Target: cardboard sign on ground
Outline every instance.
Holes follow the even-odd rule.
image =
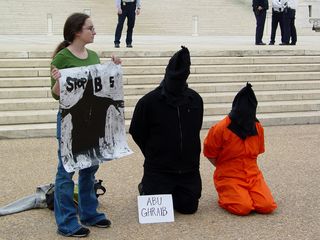
[[[139,223],[143,224],[148,223],[174,222],[174,216],[172,196],[171,194],[162,194],[160,195],[150,195],[138,196],[138,207]]]

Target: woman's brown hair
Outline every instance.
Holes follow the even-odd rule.
[[[64,28],[63,34],[64,36],[64,41],[61,42],[56,48],[53,54],[53,56],[54,58],[56,54],[64,48],[68,46],[74,41],[75,35],[77,33],[81,31],[84,24],[85,24],[86,18],[87,20],[90,16],[86,15],[88,14],[80,13],[74,13],[68,17],[65,23]]]

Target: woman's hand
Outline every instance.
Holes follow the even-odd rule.
[[[121,64],[122,63],[121,59],[113,55],[111,57],[111,61],[117,65]]]
[[[53,87],[52,88],[53,93],[57,95],[58,96],[60,96],[60,87],[59,80],[61,76],[61,74],[58,69],[54,66],[52,66],[51,75],[52,78],[55,79],[55,83]]]
[[[52,66],[51,71],[51,77],[57,81],[60,79],[61,75],[61,74],[58,69],[54,66]]]

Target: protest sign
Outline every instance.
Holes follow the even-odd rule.
[[[72,172],[76,170],[87,168],[101,163],[104,161],[115,159],[126,156],[132,153],[131,149],[127,146],[124,113],[124,102],[121,66],[110,62],[106,64],[99,64],[82,67],[70,68],[60,70],[61,75],[60,82],[61,141],[61,154],[62,162],[67,172]]]
[[[150,223],[174,222],[174,216],[172,196],[171,194],[161,194],[159,195],[146,195],[138,196],[138,209],[139,221],[141,224]]]

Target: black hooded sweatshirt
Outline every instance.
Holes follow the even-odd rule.
[[[200,132],[202,126],[203,112],[203,103],[202,99],[198,93],[188,87],[186,81],[190,73],[190,55],[187,48],[183,47],[170,60],[166,70],[165,77],[160,86],[147,94],[139,100],[135,108],[129,131],[135,141],[141,150],[145,158],[144,166],[145,171],[158,172],[185,173],[190,172],[199,171],[199,162],[201,149]]]

